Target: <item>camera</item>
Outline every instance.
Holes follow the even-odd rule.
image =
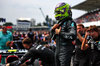
[[[93,39],[92,36],[88,35],[87,38],[88,42],[90,39]]]
[[[100,49],[100,41],[94,41],[92,37],[93,36],[87,36],[88,43],[87,43],[91,48],[92,49],[96,50],[93,48],[96,47],[99,51]]]
[[[93,36],[87,36],[88,44],[92,44],[97,45],[97,42],[94,41],[92,37]]]

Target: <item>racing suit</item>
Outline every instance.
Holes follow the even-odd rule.
[[[24,53],[26,54],[22,56],[20,60],[15,61],[11,63],[10,62],[10,66],[18,66],[22,64],[23,63],[29,59],[31,60],[27,62],[26,63],[26,65],[32,64],[33,63],[35,59],[40,58],[40,60],[42,60],[45,64],[46,62],[46,66],[55,66],[54,61],[54,55],[53,51],[50,50],[50,49],[43,47],[45,46],[39,45],[34,45],[36,46],[31,46],[31,47],[27,53]],[[44,64],[43,66],[45,66]]]
[[[73,47],[72,40],[73,42],[76,38],[77,33],[76,28],[76,23],[72,20],[71,16],[70,18],[66,18],[58,23],[62,23],[63,24],[58,27],[61,27],[61,30],[58,36],[57,33],[55,38],[56,40],[56,45],[55,58],[55,62],[56,66],[70,66],[71,57],[73,53]],[[52,31],[51,33],[53,33]]]

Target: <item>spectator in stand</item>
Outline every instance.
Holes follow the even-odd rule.
[[[44,40],[48,43],[46,44],[51,43],[51,40],[49,32],[46,32],[46,34],[44,38]]]
[[[25,33],[23,31],[22,36],[24,40],[25,37]]]
[[[21,39],[21,35],[19,31],[18,34],[18,39]]]
[[[32,40],[32,44],[33,42],[34,33],[33,33],[31,28],[29,28],[29,31],[27,35],[29,39],[30,38]]]
[[[84,15],[79,18],[78,17],[75,21],[77,22],[75,23],[80,23],[89,22],[96,21],[100,20],[100,10],[99,10],[92,12],[84,14]]]
[[[25,38],[28,38],[27,33],[26,31],[25,36]]]
[[[34,39],[33,39],[35,44],[36,42],[37,44],[38,39],[39,39],[37,34],[36,33],[35,31],[34,34]]]
[[[39,45],[42,40],[43,39],[41,31],[38,31],[38,38],[39,38],[37,42]]]
[[[14,41],[19,39],[18,36],[17,32],[15,31],[14,30],[13,37],[13,41]]]
[[[3,49],[8,49],[10,48],[6,46],[6,42],[8,41],[12,41],[13,39],[12,33],[9,31],[7,31],[7,28],[8,27],[4,26],[2,27],[2,31],[0,31],[0,49],[5,50]],[[5,63],[5,58],[3,56],[2,59],[1,63]]]
[[[45,36],[46,38],[47,34],[45,30],[43,34],[42,33],[43,37],[43,41],[45,41]]]
[[[19,49],[19,47],[21,46],[21,42],[17,41],[20,40],[21,37],[20,37],[20,34],[17,34],[17,32],[15,30],[13,34],[13,41],[15,46],[16,45],[17,48],[16,49]],[[20,33],[18,32],[18,33]]]

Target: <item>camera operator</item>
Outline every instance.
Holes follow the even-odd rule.
[[[85,36],[85,37],[82,43],[81,50],[85,50],[89,48],[91,48],[91,52],[89,62],[89,66],[100,66],[100,49],[99,51],[100,47],[99,48],[100,44],[99,46],[100,42],[100,38],[98,30],[98,27],[94,25],[95,26],[90,26],[87,30]]]
[[[73,66],[88,66],[89,60],[89,59],[88,56],[89,58],[90,49],[88,49],[84,51],[81,50],[81,45],[85,35],[85,29],[83,24],[78,24],[77,27],[77,36],[75,48],[75,56],[73,64]]]

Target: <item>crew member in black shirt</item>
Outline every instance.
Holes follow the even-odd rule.
[[[33,33],[31,28],[29,28],[29,31],[27,35],[29,39],[30,38],[33,44],[34,33]]]
[[[78,24],[77,27],[77,38],[75,48],[75,58],[73,63],[75,63],[72,65],[77,66],[88,66],[89,61],[89,57],[90,51],[88,48],[86,51],[81,50],[81,45],[85,35],[84,25],[82,24]]]
[[[90,26],[87,30],[85,36],[85,37],[82,43],[81,50],[85,51],[86,50],[89,48],[91,49],[91,53],[89,57],[90,57],[89,61],[90,59],[89,66],[100,66],[100,37],[98,29],[98,27],[94,25],[95,26]]]
[[[25,55],[24,55],[18,60],[11,63],[9,63],[5,66],[18,66],[25,62],[25,65],[23,66],[28,65],[34,62],[35,59],[40,58],[41,62],[42,60],[44,64],[45,63],[43,66],[55,66],[54,57],[54,52],[47,48],[41,45],[32,45],[31,40],[30,38],[26,38],[22,41],[24,48],[25,48],[29,50],[26,54],[25,52]],[[26,62],[24,61],[28,61],[26,60],[30,59],[30,61]]]

